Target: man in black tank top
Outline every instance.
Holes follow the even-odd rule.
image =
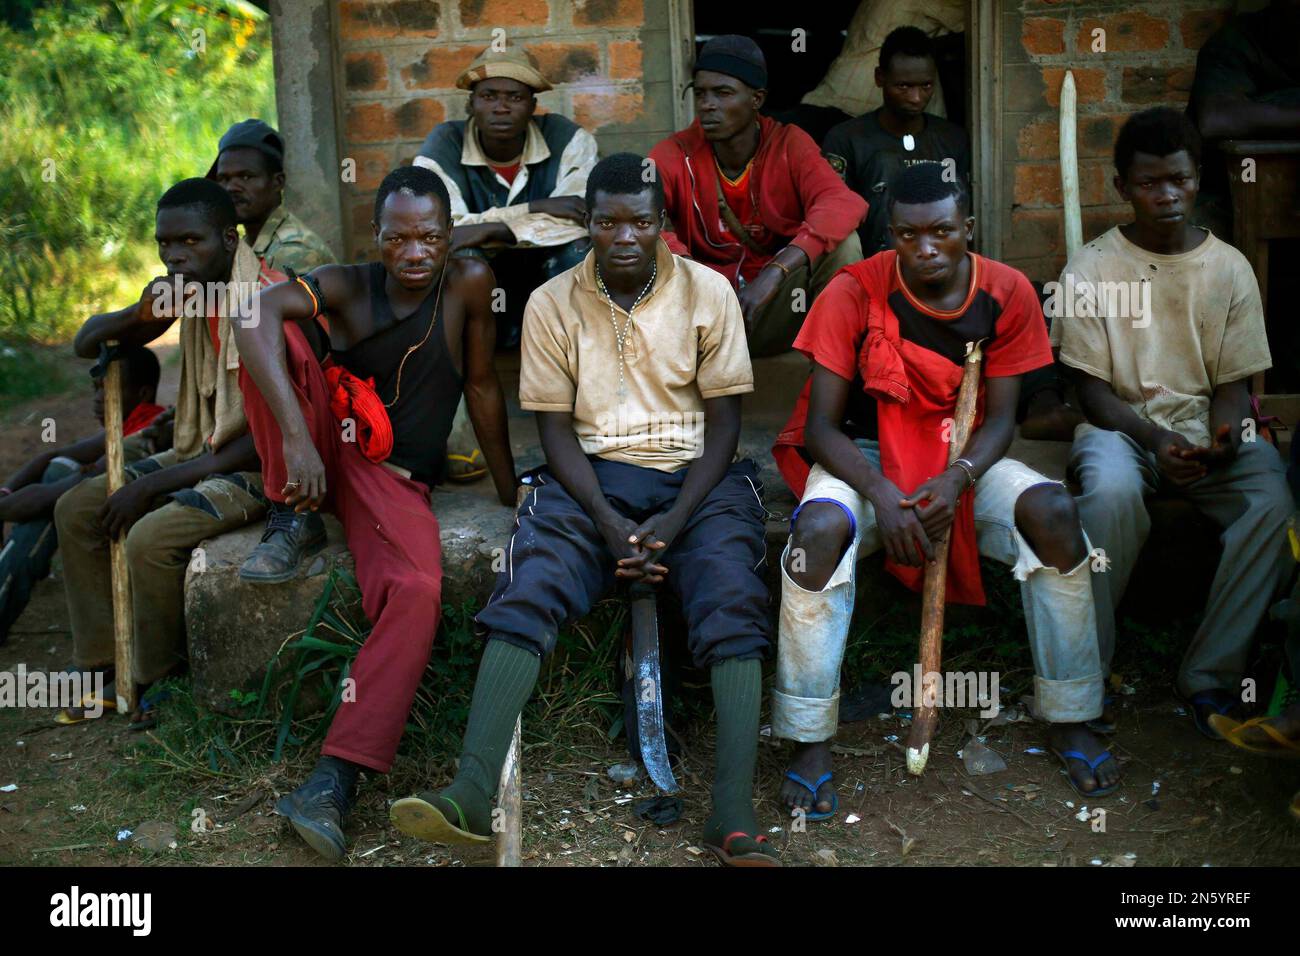
[[[378,191],[373,226],[380,264],[323,266],[309,275],[272,287],[260,299],[256,320],[235,333],[245,365],[241,381],[249,427],[262,460],[266,494],[272,503],[266,534],[240,571],[245,580],[272,582],[293,578],[302,557],[324,545],[324,529],[316,510],[324,506],[338,515],[354,558],[365,612],[374,625],[351,670],[355,692],[339,706],[312,776],[275,806],[315,850],[335,861],[346,851],[342,823],[354,800],[358,769],[388,772],[428,658],[440,617],[441,553],[439,525],[429,508],[428,485],[437,481],[451,420],[462,391],[502,505],[514,506],[516,482],[507,429],[505,399],[493,365],[495,321],[490,305],[494,280],[490,268],[477,260],[447,258],[451,227],[447,189],[432,171],[404,166],[387,175]],[[331,360],[324,369],[307,340],[323,334],[315,319],[327,318]],[[331,399],[350,401],[350,413],[339,420],[331,410]]]

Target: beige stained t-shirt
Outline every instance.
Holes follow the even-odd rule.
[[[704,400],[753,391],[753,380],[740,304],[728,281],[710,268],[672,254],[661,239],[656,252],[657,274],[652,290],[635,309],[624,347],[626,400],[619,400],[619,357],[609,302],[596,285],[594,251],[580,264],[542,285],[530,295],[523,318],[520,384],[521,407],[530,411],[572,412],[575,433],[585,454],[673,473],[703,454]],[[620,329],[627,321],[627,313],[614,306]]]
[[[1210,445],[1209,408],[1215,387],[1247,378],[1272,366],[1258,285],[1247,260],[1237,249],[1209,234],[1197,248],[1178,255],[1161,255],[1137,247],[1116,227],[1081,248],[1062,273],[1053,320],[1053,338],[1060,342],[1060,361],[1109,383],[1117,396],[1150,423],[1178,432],[1195,445]],[[1097,319],[1088,314],[1088,302],[1096,302]],[[1051,288],[1046,308],[1054,307]]]

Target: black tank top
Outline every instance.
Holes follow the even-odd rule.
[[[347,350],[334,350],[335,360],[360,378],[374,378],[377,393],[384,403],[393,402],[397,394],[398,370],[408,349],[429,337],[405,360],[397,401],[387,409],[394,436],[393,450],[387,461],[410,471],[414,479],[431,486],[444,478],[447,440],[463,390],[463,376],[457,372],[444,335],[441,306],[436,318],[432,315],[437,297],[437,281],[415,311],[399,321],[393,314],[385,289],[386,272],[381,262],[370,263],[367,272],[370,304],[376,332]],[[429,333],[430,321],[436,323]]]

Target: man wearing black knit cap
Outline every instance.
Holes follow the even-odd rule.
[[[767,67],[759,47],[748,37],[728,35],[714,38],[704,45],[696,61],[693,82],[696,122],[658,144],[650,154],[664,187],[672,229],[662,233],[672,251],[703,263],[728,278],[739,297],[752,356],[770,355],[788,350],[812,302],[838,268],[862,258],[856,229],[867,213],[867,203],[849,189],[821,155],[816,143],[800,129],[758,114],[766,97]]]
[[[257,256],[273,269],[303,273],[319,266],[336,262],[333,254],[325,242],[282,204],[282,193],[285,183],[283,168],[284,142],[276,130],[260,119],[247,119],[232,126],[219,140],[218,155],[207,174],[226,190],[235,204],[239,225],[243,227],[244,238]]]

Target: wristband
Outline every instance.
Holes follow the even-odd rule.
[[[973,471],[973,463],[964,458],[959,458],[952,463],[961,469],[965,474],[968,480],[968,488],[973,487],[976,481]]]
[[[777,259],[773,258],[766,265],[774,266],[781,270],[785,278],[790,278],[791,270]]]

